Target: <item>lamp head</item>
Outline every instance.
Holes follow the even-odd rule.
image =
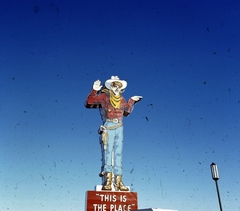
[[[216,164],[214,163],[213,162],[210,166],[212,175],[212,179],[216,181],[219,179],[218,169]]]

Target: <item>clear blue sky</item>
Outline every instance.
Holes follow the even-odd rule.
[[[127,99],[134,95],[143,95],[143,100],[135,106],[132,114],[124,120],[124,184],[131,186],[132,191],[138,192],[139,208],[154,207],[174,209],[181,211],[214,211],[219,209],[215,184],[211,177],[210,164],[216,162],[220,173],[219,187],[224,211],[236,211],[240,209],[240,122],[240,1],[173,1],[135,0],[109,1],[69,1],[25,0],[21,1],[1,0],[0,5],[0,123],[0,210],[23,211],[71,211],[84,210],[86,190],[93,190],[95,185],[100,184],[99,172],[101,155],[97,131],[101,121],[98,110],[85,109],[84,103],[94,81],[99,79],[103,82],[114,75],[127,80],[128,86],[123,96]]]

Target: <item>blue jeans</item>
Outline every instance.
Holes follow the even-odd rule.
[[[108,137],[107,148],[105,151],[103,148],[103,144],[101,144],[102,152],[102,156],[103,168],[104,172],[113,172],[115,176],[116,175],[122,175],[122,159],[123,139],[123,126],[117,128],[112,130],[108,130]],[[110,127],[115,125],[119,123],[108,122],[105,122],[103,126]]]

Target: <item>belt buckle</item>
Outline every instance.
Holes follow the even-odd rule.
[[[113,118],[115,119],[112,119],[113,124],[114,123],[118,123],[118,119],[117,118]]]

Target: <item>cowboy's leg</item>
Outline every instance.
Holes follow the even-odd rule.
[[[120,127],[117,134],[116,133],[115,146],[114,151],[115,155],[114,158],[115,162],[114,169],[114,183],[115,191],[129,191],[129,188],[125,186],[122,180],[122,157],[123,139],[123,127]]]
[[[104,168],[104,172],[112,172],[112,155],[114,143],[115,131],[116,130],[108,130],[108,136],[107,147],[105,151],[105,157]],[[106,122],[105,126],[111,126],[111,123]]]
[[[123,141],[123,126],[122,126],[116,129],[116,135],[114,145],[114,175],[122,175],[122,157]]]

